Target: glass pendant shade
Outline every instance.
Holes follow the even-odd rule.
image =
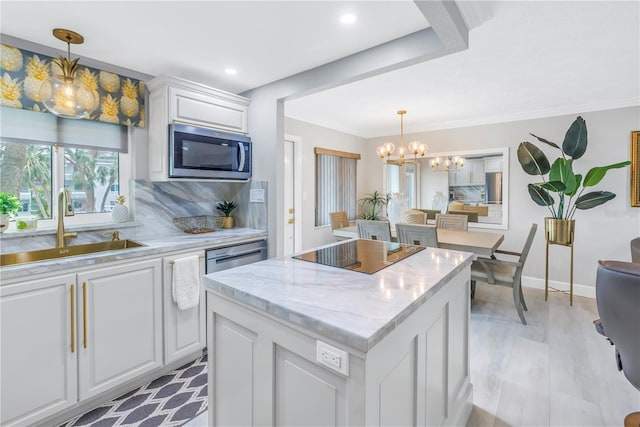
[[[401,164],[408,163],[419,163],[428,150],[427,144],[422,144],[418,141],[412,141],[406,149],[404,145],[403,116],[408,112],[405,110],[400,110],[396,113],[400,116],[401,121],[400,126],[400,145],[396,148],[394,144],[390,142],[387,142],[382,145],[377,147],[376,152],[383,161],[387,157],[387,163]],[[390,160],[390,156],[395,152],[399,160]],[[413,155],[413,159],[404,159],[407,153]]]
[[[61,75],[55,75],[44,81],[40,89],[40,96],[46,108],[56,115],[65,118],[70,118],[74,119],[87,118],[96,108],[98,104],[97,98],[94,92],[78,79]]]
[[[70,44],[80,44],[84,42],[84,38],[79,34],[67,29],[55,28],[53,32],[54,37],[67,43],[68,58],[60,57],[53,60],[52,71],[57,72],[44,81],[40,88],[40,97],[46,108],[55,115],[65,118],[76,119],[88,118],[90,114],[97,108],[99,103],[98,94],[76,77],[79,59],[71,60],[70,53]]]

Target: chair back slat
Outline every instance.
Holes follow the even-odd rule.
[[[396,223],[396,235],[399,243],[418,245],[428,247],[438,247],[436,228],[430,225],[406,224]]]
[[[372,240],[391,241],[390,225],[389,221],[361,220],[357,220],[356,223],[357,224],[358,236],[360,238]]]
[[[444,214],[436,214],[436,228],[456,230],[468,230],[468,218],[466,215]]]
[[[339,211],[330,213],[331,223],[332,229],[334,230],[346,227],[348,227],[349,223],[346,211]]]
[[[533,223],[531,227],[520,256],[519,260],[524,266],[524,264],[529,252],[532,245],[533,240],[537,230],[537,224]]]

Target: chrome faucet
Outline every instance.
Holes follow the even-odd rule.
[[[76,232],[65,232],[64,223],[64,216],[74,216],[73,206],[69,192],[65,189],[61,189],[58,195],[58,213],[57,222],[56,245],[57,248],[65,248],[65,239],[78,237]]]

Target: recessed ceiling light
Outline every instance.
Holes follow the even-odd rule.
[[[226,73],[230,75],[235,75],[237,74],[237,70],[233,68],[227,68],[225,69],[225,73]]]
[[[340,18],[340,22],[344,24],[352,24],[356,21],[356,17],[354,14],[346,13],[348,14],[343,14]]]

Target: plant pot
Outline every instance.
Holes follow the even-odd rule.
[[[0,233],[1,233],[7,230],[9,226],[9,215],[5,214],[0,214]]]
[[[545,235],[547,240],[550,244],[569,245],[573,243],[574,238],[575,220],[559,219],[548,217],[545,220]]]
[[[123,222],[127,222],[129,219],[129,212],[127,206],[119,204],[118,204],[116,205],[115,205],[112,211],[112,220],[119,223]]]
[[[222,222],[222,228],[225,229],[230,229],[234,227],[234,218],[230,216],[226,217],[223,217]]]

